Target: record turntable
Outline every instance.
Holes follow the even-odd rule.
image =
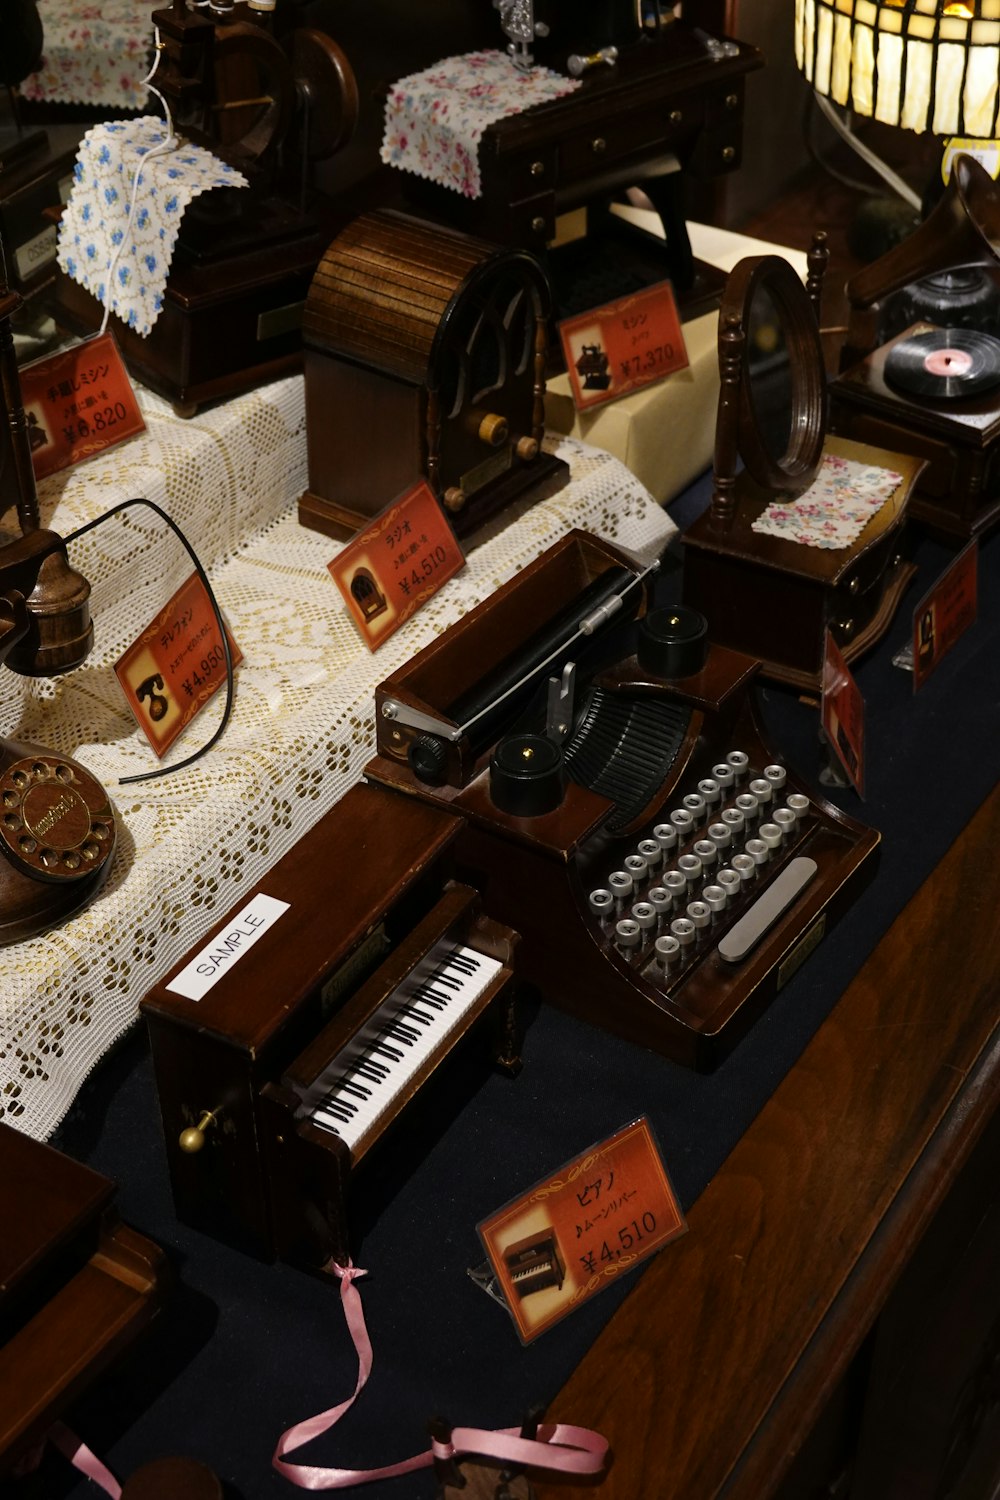
[[[737,264],[726,286],[720,320],[719,351],[721,382],[711,507],[685,534],[684,600],[707,616],[713,640],[760,658],[766,675],[812,691],[820,686],[827,628],[849,662],[875,643],[887,628],[914,568],[903,557],[902,536],[910,492],[923,466],[921,460],[900,451],[825,435],[825,375],[816,314],[826,246],[815,244],[810,254],[812,300],[787,262],[776,256],[750,257]],[[841,524],[855,507],[859,518],[853,529]],[[809,491],[809,498],[797,513],[792,502]],[[822,496],[812,487],[822,473],[825,488]]]
[[[997,340],[976,330],[935,328],[929,323],[916,323],[881,348],[871,349],[880,302],[902,287],[946,268],[975,265],[995,268],[1000,258],[1000,189],[972,156],[958,156],[946,192],[935,210],[915,233],[847,283],[851,311],[841,374],[830,386],[830,431],[842,436],[895,447],[927,461],[909,507],[911,517],[937,532],[961,541],[979,534],[1000,520],[1000,468],[997,445],[1000,428],[1000,377],[989,377],[997,359]]]

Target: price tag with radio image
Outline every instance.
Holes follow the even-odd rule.
[[[225,656],[216,618],[207,594],[197,575],[193,574],[115,665],[115,671],[134,717],[157,755],[161,758],[204,705],[226,681]],[[242,654],[231,635],[227,632],[234,670],[242,660]]]
[[[585,1152],[512,1201],[477,1227],[496,1279],[523,1342],[528,1343],[687,1229],[648,1120],[643,1116]]]

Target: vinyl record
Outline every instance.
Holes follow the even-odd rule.
[[[1000,339],[978,331],[955,328],[951,329],[932,329],[917,333],[893,346],[885,360],[885,377],[891,385],[910,395],[947,400],[969,399],[1000,384]]]

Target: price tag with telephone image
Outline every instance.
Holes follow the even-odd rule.
[[[527,1344],[687,1229],[648,1120],[641,1117],[564,1165],[477,1226],[494,1275],[523,1342]]]
[[[226,681],[225,656],[215,615],[204,587],[197,575],[193,573],[115,665],[115,672],[135,718],[158,757],[162,757],[203,706]],[[227,632],[234,670],[244,658],[231,634]]]

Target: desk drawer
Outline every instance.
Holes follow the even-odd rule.
[[[560,187],[603,171],[609,164],[632,157],[649,158],[670,150],[677,141],[700,128],[703,112],[701,105],[693,101],[686,107],[662,108],[603,117],[596,116],[591,124],[577,135],[560,142],[559,153]]]

